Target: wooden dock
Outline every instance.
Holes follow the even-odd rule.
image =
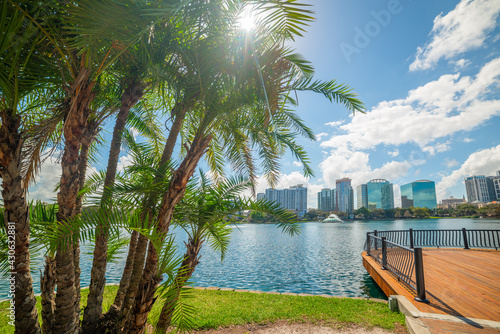
[[[416,306],[419,311],[428,313],[443,314],[462,317],[488,320],[500,322],[500,251],[478,249],[424,248],[423,253],[423,258],[426,292],[429,304],[421,303],[414,300],[415,294],[403,284],[389,271],[381,269],[381,265],[363,251],[363,264],[366,269],[382,289],[386,295],[403,295]]]

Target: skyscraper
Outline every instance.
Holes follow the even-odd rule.
[[[490,195],[489,191],[488,186],[489,181],[493,183],[492,181],[487,179],[484,175],[472,176],[464,178],[466,190],[468,202],[490,202]],[[491,190],[491,185],[490,188]]]
[[[321,190],[321,192],[318,192],[317,197],[318,195],[318,209],[327,212],[335,210],[335,189],[332,189],[326,188]]]
[[[401,192],[401,200],[403,208],[408,208],[412,206],[417,207],[425,207],[431,209],[433,209],[437,207],[436,193],[435,188],[435,184],[433,181],[425,180],[421,180],[400,186]]]
[[[368,208],[368,199],[367,188],[367,184],[362,184],[357,186],[357,209],[359,209],[362,207]]]
[[[493,189],[495,200],[500,201],[500,169],[498,172],[497,170],[497,175],[495,176],[490,177],[492,181],[493,185]],[[490,198],[492,197],[490,193]]]
[[[384,179],[375,179],[367,182],[367,198],[368,206],[367,206],[369,210],[378,209],[382,209],[386,210],[393,209],[394,205],[393,184],[388,181]]]
[[[269,188],[265,190],[265,198],[270,201],[273,201],[279,204],[282,208],[292,210],[298,212],[299,215],[302,216],[307,212],[307,189],[302,184],[298,184],[298,185],[290,187],[286,189],[273,189]]]
[[[351,184],[351,179],[347,178],[343,178],[336,181],[336,207],[339,211],[343,211],[350,215],[353,211],[353,190]]]

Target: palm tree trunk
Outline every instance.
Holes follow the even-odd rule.
[[[128,289],[133,267],[133,261],[137,245],[139,232],[133,230],[130,241],[128,254],[121,281],[116,295],[114,301],[113,305],[110,307],[117,310],[121,309],[125,297],[125,293]]]
[[[89,288],[88,302],[84,312],[83,325],[84,332],[95,332],[100,320],[102,313],[102,305],[105,282],[105,275],[107,264],[108,234],[103,226],[98,226],[99,231],[96,236],[95,246],[93,256],[93,263],[91,273],[91,282]],[[142,96],[144,91],[141,83],[135,81],[130,83],[122,96],[122,104],[117,117],[112,139],[105,180],[103,185],[104,189],[104,193],[101,202],[102,207],[109,208],[110,193],[109,188],[113,186],[115,181],[122,136],[130,110],[139,100]]]
[[[138,286],[140,282],[144,267],[144,260],[148,244],[146,239],[143,235],[138,235],[138,240],[135,249],[132,248],[132,242],[129,250],[126,265],[114,303],[108,312],[110,317],[113,313],[117,314],[119,312],[121,321],[125,320],[132,305],[133,305]],[[173,124],[168,136],[160,162],[160,166],[164,166],[170,160],[186,113],[190,106],[190,103],[179,102],[173,108],[172,113],[175,117]],[[151,207],[151,203],[155,203],[157,199],[149,199],[145,204],[145,208]],[[148,219],[153,219],[150,214]],[[159,178],[158,174],[156,177]]]
[[[64,124],[64,132],[65,144],[63,156],[61,162],[62,171],[60,183],[60,191],[57,195],[59,209],[57,215],[57,221],[61,224],[66,224],[74,216],[79,187],[79,156],[83,130],[88,118],[88,106],[93,97],[91,93],[92,86],[88,84],[89,71],[82,67],[72,89],[73,93],[68,104],[69,106]],[[69,241],[67,244],[59,246],[56,253],[56,264],[57,286],[55,318],[55,333],[77,333],[79,320],[76,313],[76,299],[74,253],[74,245]]]
[[[192,275],[196,267],[199,263],[199,253],[201,249],[203,241],[198,238],[192,239],[190,237],[186,246],[187,248],[182,264],[177,273],[172,289],[175,290],[171,293],[169,292],[167,299],[161,311],[157,325],[156,324],[155,334],[162,334],[166,333],[168,328],[171,324],[173,313],[182,288]]]
[[[157,220],[157,231],[166,237],[173,214],[175,206],[182,198],[185,192],[188,181],[194,173],[199,161],[204,154],[212,138],[210,135],[205,137],[196,136],[186,156],[179,167],[174,173],[172,180],[168,189],[163,198]],[[132,309],[127,318],[124,333],[130,334],[134,333],[138,334],[144,332],[147,316],[153,305],[155,300],[154,294],[158,284],[161,280],[161,274],[157,274],[158,260],[158,255],[154,245],[150,243],[145,267],[135,300],[135,304]]]
[[[98,123],[89,121],[83,135],[80,154],[79,171],[79,189],[83,189],[85,183],[88,160],[88,156],[90,148],[99,130]],[[81,270],[80,265],[80,245],[78,239],[73,253],[75,272],[75,286],[76,292],[75,311],[77,315],[76,321],[78,321],[77,326],[79,325],[81,292],[80,279]],[[83,196],[78,196],[77,198],[74,215],[80,215],[82,210],[83,200]]]
[[[54,313],[55,307],[55,288],[56,284],[55,273],[55,258],[53,257],[47,256],[44,271],[40,282],[41,290],[42,322],[42,334],[56,334],[54,331],[55,317]]]
[[[33,290],[33,282],[30,271],[30,264],[29,241],[30,233],[28,205],[26,199],[26,186],[21,172],[22,164],[22,152],[23,140],[19,130],[21,118],[12,116],[13,110],[3,110],[1,114],[2,123],[0,129],[0,173],[2,180],[2,195],[4,202],[4,218],[9,250],[9,261],[14,256],[10,266],[11,276],[11,284],[14,288],[15,297],[13,299],[14,305],[16,333],[40,333],[40,327],[38,321],[38,313],[36,307],[36,301]]]
[[[134,255],[133,268],[128,289],[124,299],[123,305],[121,309],[119,320],[121,322],[127,317],[131,307],[133,306],[139,285],[141,281],[141,275],[143,274],[144,266],[144,259],[145,259],[148,242],[148,238],[141,234],[139,234],[138,239],[136,250]]]

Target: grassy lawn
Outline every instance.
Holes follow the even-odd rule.
[[[394,324],[398,322],[404,326],[404,315],[391,312],[386,304],[363,300],[332,298],[260,294],[241,292],[199,290],[191,289],[192,297],[188,302],[196,308],[196,315],[194,319],[195,329],[201,329],[218,328],[219,326],[240,325],[248,323],[255,323],[262,324],[287,319],[293,322],[321,322],[327,325],[342,326],[353,324],[366,328],[379,327],[390,330],[394,329]],[[2,302],[0,306],[0,333],[14,333],[13,327],[8,325],[9,318],[6,317],[8,302]],[[108,309],[112,302],[117,288],[116,286],[107,286],[104,298],[104,308]],[[155,323],[162,306],[157,302],[149,316],[149,323]],[[85,305],[88,290],[82,290],[82,304]],[[40,311],[40,300],[37,305]]]

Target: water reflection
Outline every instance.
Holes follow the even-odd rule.
[[[274,225],[262,224],[243,224],[232,230],[231,241],[225,260],[221,262],[220,254],[210,249],[208,244],[204,244],[201,254],[201,262],[194,273],[192,281],[198,286],[212,286],[269,291],[321,294],[355,297],[359,296],[384,297],[382,293],[363,267],[361,256],[367,232],[375,230],[426,229],[453,229],[464,228],[500,229],[500,220],[470,219],[430,219],[426,220],[360,221],[339,224],[305,223],[301,224],[301,233],[295,237],[285,234]],[[107,283],[119,283],[125,260],[108,265],[107,276]],[[90,278],[91,255],[82,254],[82,286],[88,286]],[[184,241],[188,238],[183,230],[175,230],[179,252],[184,252]],[[0,280],[0,299],[6,298],[7,285],[5,280]],[[35,293],[39,293],[39,277],[38,268],[34,268]],[[39,262],[40,269],[43,262]]]

